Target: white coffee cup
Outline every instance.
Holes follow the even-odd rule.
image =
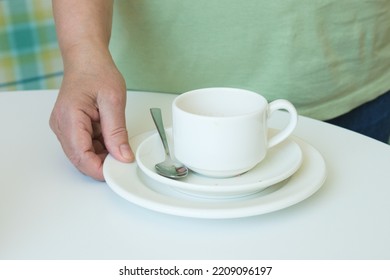
[[[192,170],[203,175],[213,177],[232,177],[243,173],[251,169],[264,159],[268,149],[282,142],[292,133],[296,126],[298,116],[295,108],[289,101],[281,99],[268,103],[264,97],[257,93],[247,90],[232,88],[206,88],[190,91],[182,94],[175,98],[172,106],[174,154],[177,159]],[[286,127],[269,139],[267,121],[270,115],[277,110],[286,110],[290,115],[289,122]]]

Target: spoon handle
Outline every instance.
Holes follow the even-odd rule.
[[[166,135],[165,131],[162,117],[161,110],[160,108],[151,108],[150,111],[154,122],[161,139],[164,147],[165,153],[168,157],[170,157],[170,153]]]

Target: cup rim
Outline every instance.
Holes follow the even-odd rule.
[[[260,100],[265,106],[269,103],[265,97],[260,94],[250,90],[238,88],[226,87],[208,87],[206,88],[201,88],[188,91],[181,94],[177,96],[174,100],[172,104],[173,109],[177,108],[176,109],[183,113],[200,118],[215,119],[222,119],[243,118],[252,116],[257,114],[263,111],[267,111],[262,107],[260,107],[254,110],[240,114],[235,115],[219,116],[215,116],[205,115],[194,113],[184,109],[178,104],[182,99],[186,98],[190,95],[200,92],[205,91],[213,91],[217,90],[222,91],[239,92],[248,94],[254,96]]]

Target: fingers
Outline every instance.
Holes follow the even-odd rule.
[[[77,162],[71,159],[71,161],[79,171],[86,175],[91,177],[96,180],[103,181],[105,180],[103,174],[103,164],[104,160],[107,155],[108,154],[96,154],[92,151],[87,151],[82,154],[83,155],[77,156]]]
[[[84,101],[90,99],[76,100],[75,96],[69,100],[60,99],[53,110],[50,120],[50,125],[60,142],[65,153],[75,167],[86,175],[98,180],[104,181],[103,170],[103,163],[105,158],[109,152],[117,159],[123,162],[130,162],[134,160],[134,155],[128,143],[128,136],[125,121],[125,94],[122,95],[117,93],[112,96],[103,92],[101,96],[97,96],[96,101]]]
[[[128,135],[126,127],[125,116],[126,94],[125,92],[120,94],[116,92],[108,93],[100,93],[97,99],[100,115],[101,127],[105,145],[107,149],[114,158],[123,162],[132,162],[134,159],[134,154],[130,147],[128,140]]]
[[[75,110],[70,110],[68,115],[59,114],[59,110],[53,110],[50,120],[50,126],[57,136],[66,155],[75,167],[85,174],[97,180],[104,181],[103,172],[103,162],[108,153],[102,141],[97,137],[94,138],[93,135],[99,135],[98,129],[95,133],[90,119],[86,114],[81,111]]]

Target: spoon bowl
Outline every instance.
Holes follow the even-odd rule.
[[[188,175],[188,168],[181,163],[175,160],[171,157],[166,135],[163,122],[160,108],[151,108],[150,111],[158,132],[163,144],[165,153],[165,161],[155,164],[155,168],[158,174],[162,175],[162,176],[174,179],[178,179],[183,178]]]

